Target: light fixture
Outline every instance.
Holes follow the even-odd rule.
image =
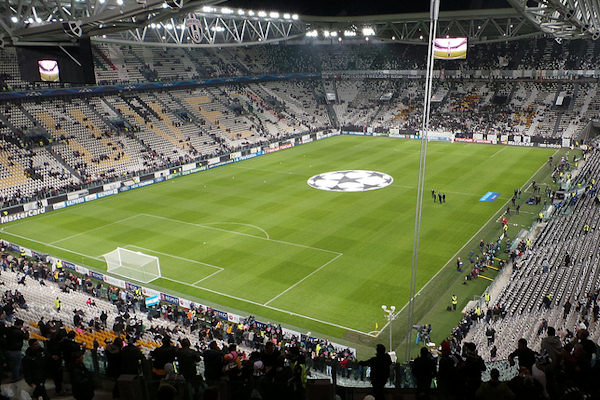
[[[20,20],[15,16],[12,16],[11,18],[11,22],[16,23]]]
[[[300,17],[296,14],[293,14],[292,17],[293,20],[298,20],[299,18]]]
[[[317,30],[313,30],[306,32],[306,36],[309,37],[317,37],[318,35],[318,34]]]
[[[245,11],[242,9],[238,9],[237,12],[238,15],[245,15]]]
[[[332,31],[330,34],[331,37],[337,37],[338,35],[337,31]]]
[[[356,36],[356,32],[351,30],[345,30],[343,33],[344,36],[347,37],[354,37]]]
[[[290,19],[291,17],[292,16],[288,13],[284,13],[283,16],[284,19]]]
[[[375,34],[375,32],[373,28],[371,27],[364,27],[363,26],[362,31],[363,36],[374,36]]]
[[[280,14],[278,12],[274,11],[273,11],[269,13],[269,17],[272,18],[279,18]]]
[[[258,11],[258,14],[257,15],[262,18],[266,17],[267,15],[268,14],[264,11]]]

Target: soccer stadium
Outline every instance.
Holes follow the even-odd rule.
[[[600,399],[600,276],[600,43],[600,3],[596,0],[432,0],[428,2],[350,2],[214,0],[5,0],[0,7],[0,399],[244,400],[249,399]]]

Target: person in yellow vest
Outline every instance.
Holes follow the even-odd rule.
[[[542,211],[540,211],[538,215],[538,222],[542,222],[543,220],[544,215]]]
[[[503,232],[506,236],[508,230],[508,226],[509,225],[505,224],[503,226]]]
[[[24,258],[26,255],[25,251],[26,250],[22,249],[20,251],[20,257]]]
[[[526,247],[530,247],[531,246],[531,242],[529,238],[527,238],[526,241]]]
[[[57,312],[60,312],[61,306],[61,302],[59,298],[57,297],[54,301],[54,307]]]
[[[458,302],[457,297],[454,293],[451,298],[452,306],[453,311],[456,311],[457,303]]]
[[[486,292],[484,296],[484,299],[486,303],[486,305],[489,305],[491,298],[491,296],[489,292]]]
[[[586,223],[584,226],[583,230],[585,235],[586,234],[588,233],[590,229],[589,224]]]
[[[57,260],[56,265],[56,269],[60,271],[61,269],[62,271],[62,264],[61,260]]]
[[[477,317],[477,319],[480,319],[481,317],[482,312],[480,306],[478,305],[475,309],[475,313]]]

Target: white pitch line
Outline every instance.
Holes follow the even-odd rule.
[[[41,244],[42,245],[54,248],[65,251],[69,253],[75,254],[100,261],[104,261],[103,259],[74,251],[61,247],[50,244],[49,243],[40,241],[27,237],[13,233],[6,232],[7,235],[14,236],[22,239]]]
[[[158,251],[151,249],[149,249],[135,245],[125,245],[124,248],[130,247],[140,249],[148,252],[152,252],[158,254],[189,262],[203,265],[214,268],[219,270],[219,272],[223,270],[225,268],[220,267],[207,263],[178,256],[172,255],[171,254]]]
[[[265,306],[266,306],[273,301],[289,291],[322,269],[343,255],[344,254],[339,254],[318,268],[313,271],[309,274],[286,289],[263,304]]]
[[[201,279],[192,284],[194,286],[203,281],[223,271],[223,269],[220,269]]]
[[[169,278],[161,277],[164,279],[177,283],[195,288],[201,289],[215,294],[234,299],[239,301],[248,303],[252,304],[290,315],[298,317],[345,330],[350,331],[367,336],[376,337],[375,335],[331,322],[325,321],[298,313],[292,312],[268,305],[264,305],[258,302],[223,293],[215,290],[200,286],[195,286],[188,283],[176,280]]]
[[[290,242],[262,237],[241,232],[232,231],[220,228],[212,227],[206,225],[188,222],[160,216],[155,215],[151,214],[137,214],[140,215],[147,216],[174,222],[179,223],[210,229],[233,234],[254,238],[256,239],[270,241],[283,244],[309,249],[340,255],[343,253],[339,252],[314,247]]]
[[[266,239],[270,239],[270,237],[267,231],[255,225],[243,223],[233,222],[214,222],[210,223],[205,223],[205,225],[210,225],[227,224],[231,224],[245,226],[254,228],[261,231],[265,234],[266,238]]]
[[[468,240],[465,243],[452,257],[450,257],[447,263],[443,264],[442,268],[427,281],[415,295],[415,297],[419,295],[436,277],[440,273],[441,273],[445,266],[449,264],[472,240],[484,229],[497,214],[503,210],[506,205],[510,202],[510,198],[490,217],[486,223],[482,225],[480,229]],[[544,164],[534,172],[526,182],[526,183],[522,185],[521,190],[543,167],[547,166]],[[395,314],[395,318],[408,306],[408,302]],[[390,322],[389,321],[381,328],[380,333],[383,332]],[[554,156],[558,151],[557,149],[552,156]],[[375,335],[379,337],[379,334]]]
[[[499,150],[494,153],[494,154],[489,157],[489,158],[493,158],[497,155],[503,151],[507,148],[509,147],[507,146],[502,147],[500,150]]]
[[[94,231],[102,229],[108,226],[120,223],[136,217],[139,215],[137,214],[135,215],[124,218],[120,220],[105,224],[89,230],[81,232],[50,242],[49,243],[49,244],[53,244],[68,240]]]

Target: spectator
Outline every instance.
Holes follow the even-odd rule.
[[[378,344],[376,347],[376,356],[366,361],[360,362],[360,365],[371,367],[371,372],[370,376],[372,385],[374,390],[375,400],[384,400],[384,388],[389,378],[391,364],[392,364],[390,356],[386,353],[384,344]]]
[[[515,395],[505,383],[499,381],[500,374],[498,369],[494,368],[490,371],[490,381],[488,382],[482,383],[476,393],[477,399],[486,400],[511,400],[515,398]]]
[[[93,400],[95,391],[94,388],[94,383],[92,373],[83,365],[83,352],[79,351],[73,354],[73,363],[70,372],[71,381],[73,396],[75,400]]]
[[[431,383],[436,374],[436,365],[429,351],[426,347],[422,347],[420,351],[420,356],[413,361],[411,366],[413,375],[416,381],[417,398],[428,398]]]
[[[29,345],[25,353],[25,357],[23,359],[23,370],[26,383],[34,388],[32,396],[35,399],[39,399],[40,397],[44,400],[50,400],[45,388],[45,382],[47,378],[48,364],[48,358],[45,350],[41,347],[39,342],[35,339],[30,339],[28,343]]]
[[[518,348],[514,351],[508,356],[508,360],[511,365],[514,365],[514,357],[518,358],[519,364],[519,368],[524,367],[531,373],[533,366],[535,362],[535,352],[527,347],[527,343],[526,339],[522,338],[518,340]]]
[[[9,327],[6,331],[5,347],[7,351],[8,364],[11,374],[12,381],[15,382],[19,380],[21,372],[23,342],[29,338],[29,333],[27,329],[23,327],[23,322],[21,319],[17,319],[12,327]]]

